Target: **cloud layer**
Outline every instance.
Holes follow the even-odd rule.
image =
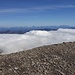
[[[59,29],[56,31],[41,31],[35,30],[28,32],[24,34],[0,34],[0,52],[4,52],[2,53],[4,54],[12,53],[25,50],[33,48],[40,46],[47,45],[55,44],[65,42],[70,42],[75,41],[75,29]]]
[[[36,6],[24,8],[16,8],[4,9],[0,9],[0,13],[16,13],[14,12],[19,13],[23,13],[33,12],[37,11],[35,12],[48,10],[54,9],[53,10],[57,9],[68,8],[75,8],[75,5],[53,5],[51,6]]]

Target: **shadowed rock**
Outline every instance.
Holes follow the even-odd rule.
[[[65,43],[52,45],[44,46],[35,48],[30,50],[19,52],[6,55],[0,55],[0,75],[75,75],[75,42],[68,42],[70,43]]]
[[[4,50],[0,49],[0,54],[4,52],[2,51]]]

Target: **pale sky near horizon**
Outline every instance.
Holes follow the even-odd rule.
[[[20,26],[43,26],[58,25],[73,25],[74,27],[75,23],[75,0],[0,0],[0,27],[5,27]]]

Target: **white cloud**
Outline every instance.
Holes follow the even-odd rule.
[[[4,54],[8,53],[12,53],[25,50],[33,48],[40,46],[47,45],[55,44],[65,42],[70,42],[75,41],[75,29],[59,29],[56,31],[41,31],[35,30],[28,32],[24,34],[19,34],[21,35],[17,34],[0,34],[0,51],[3,51]]]
[[[16,8],[13,8],[9,9],[0,9],[0,13],[12,12],[24,12],[28,10],[26,9]]]
[[[9,13],[13,13],[17,12],[18,13],[22,13],[35,12],[48,10],[54,9],[53,10],[57,9],[68,8],[75,8],[75,5],[53,5],[51,6],[36,6],[38,7],[34,6],[36,7],[23,8],[17,8],[5,9],[0,9],[0,13],[7,13],[5,12]]]

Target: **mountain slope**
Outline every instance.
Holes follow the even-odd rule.
[[[75,42],[71,42],[67,43],[57,44],[45,46],[35,48],[30,50],[19,52],[6,55],[0,55],[0,75],[75,75]]]

